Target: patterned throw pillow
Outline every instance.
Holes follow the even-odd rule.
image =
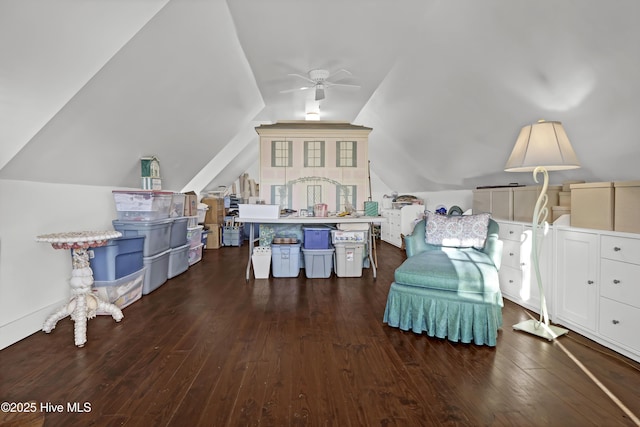
[[[428,212],[426,220],[426,244],[451,247],[474,247],[480,249],[484,247],[488,232],[488,227],[490,214],[486,213],[474,215],[452,216],[447,216]]]

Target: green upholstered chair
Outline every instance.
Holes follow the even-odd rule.
[[[451,242],[445,242],[441,245],[427,243],[426,231],[430,213],[426,219],[417,223],[411,235],[405,237],[407,259],[394,272],[394,281],[390,287],[383,321],[390,326],[420,334],[425,333],[430,337],[446,338],[450,341],[492,346],[496,345],[497,331],[502,325],[502,310],[503,302],[498,276],[502,251],[502,242],[498,238],[498,224],[491,219],[485,220],[486,238],[482,247],[464,247],[452,246]]]

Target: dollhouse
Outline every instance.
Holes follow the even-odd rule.
[[[329,212],[339,212],[363,209],[364,203],[369,197],[368,176],[368,136],[372,129],[343,122],[326,122],[286,121],[268,125],[261,125],[255,129],[260,137],[260,158],[259,162],[260,198],[267,203],[280,205],[281,209],[310,210],[317,204],[326,204]]]

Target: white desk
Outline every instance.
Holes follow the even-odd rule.
[[[352,217],[348,216],[342,217],[309,217],[287,216],[289,217],[271,218],[246,218],[242,217],[236,218],[236,222],[258,224],[313,224],[317,225],[324,224],[363,223],[369,224],[369,257],[372,268],[374,280],[377,276],[377,267],[374,260],[373,251],[373,240],[372,225],[381,223],[387,220],[379,216],[368,216]],[[246,269],[246,280],[249,281],[251,272],[252,255],[254,246],[255,236],[254,227],[251,225],[249,235],[249,252],[248,263]]]

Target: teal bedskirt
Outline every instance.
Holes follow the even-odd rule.
[[[484,295],[476,300],[461,298],[456,292],[405,285],[393,282],[390,287],[383,321],[390,326],[420,334],[424,332],[431,337],[446,338],[452,342],[473,343],[479,345],[496,346],[497,332],[502,325],[502,310],[503,302],[500,290]]]

